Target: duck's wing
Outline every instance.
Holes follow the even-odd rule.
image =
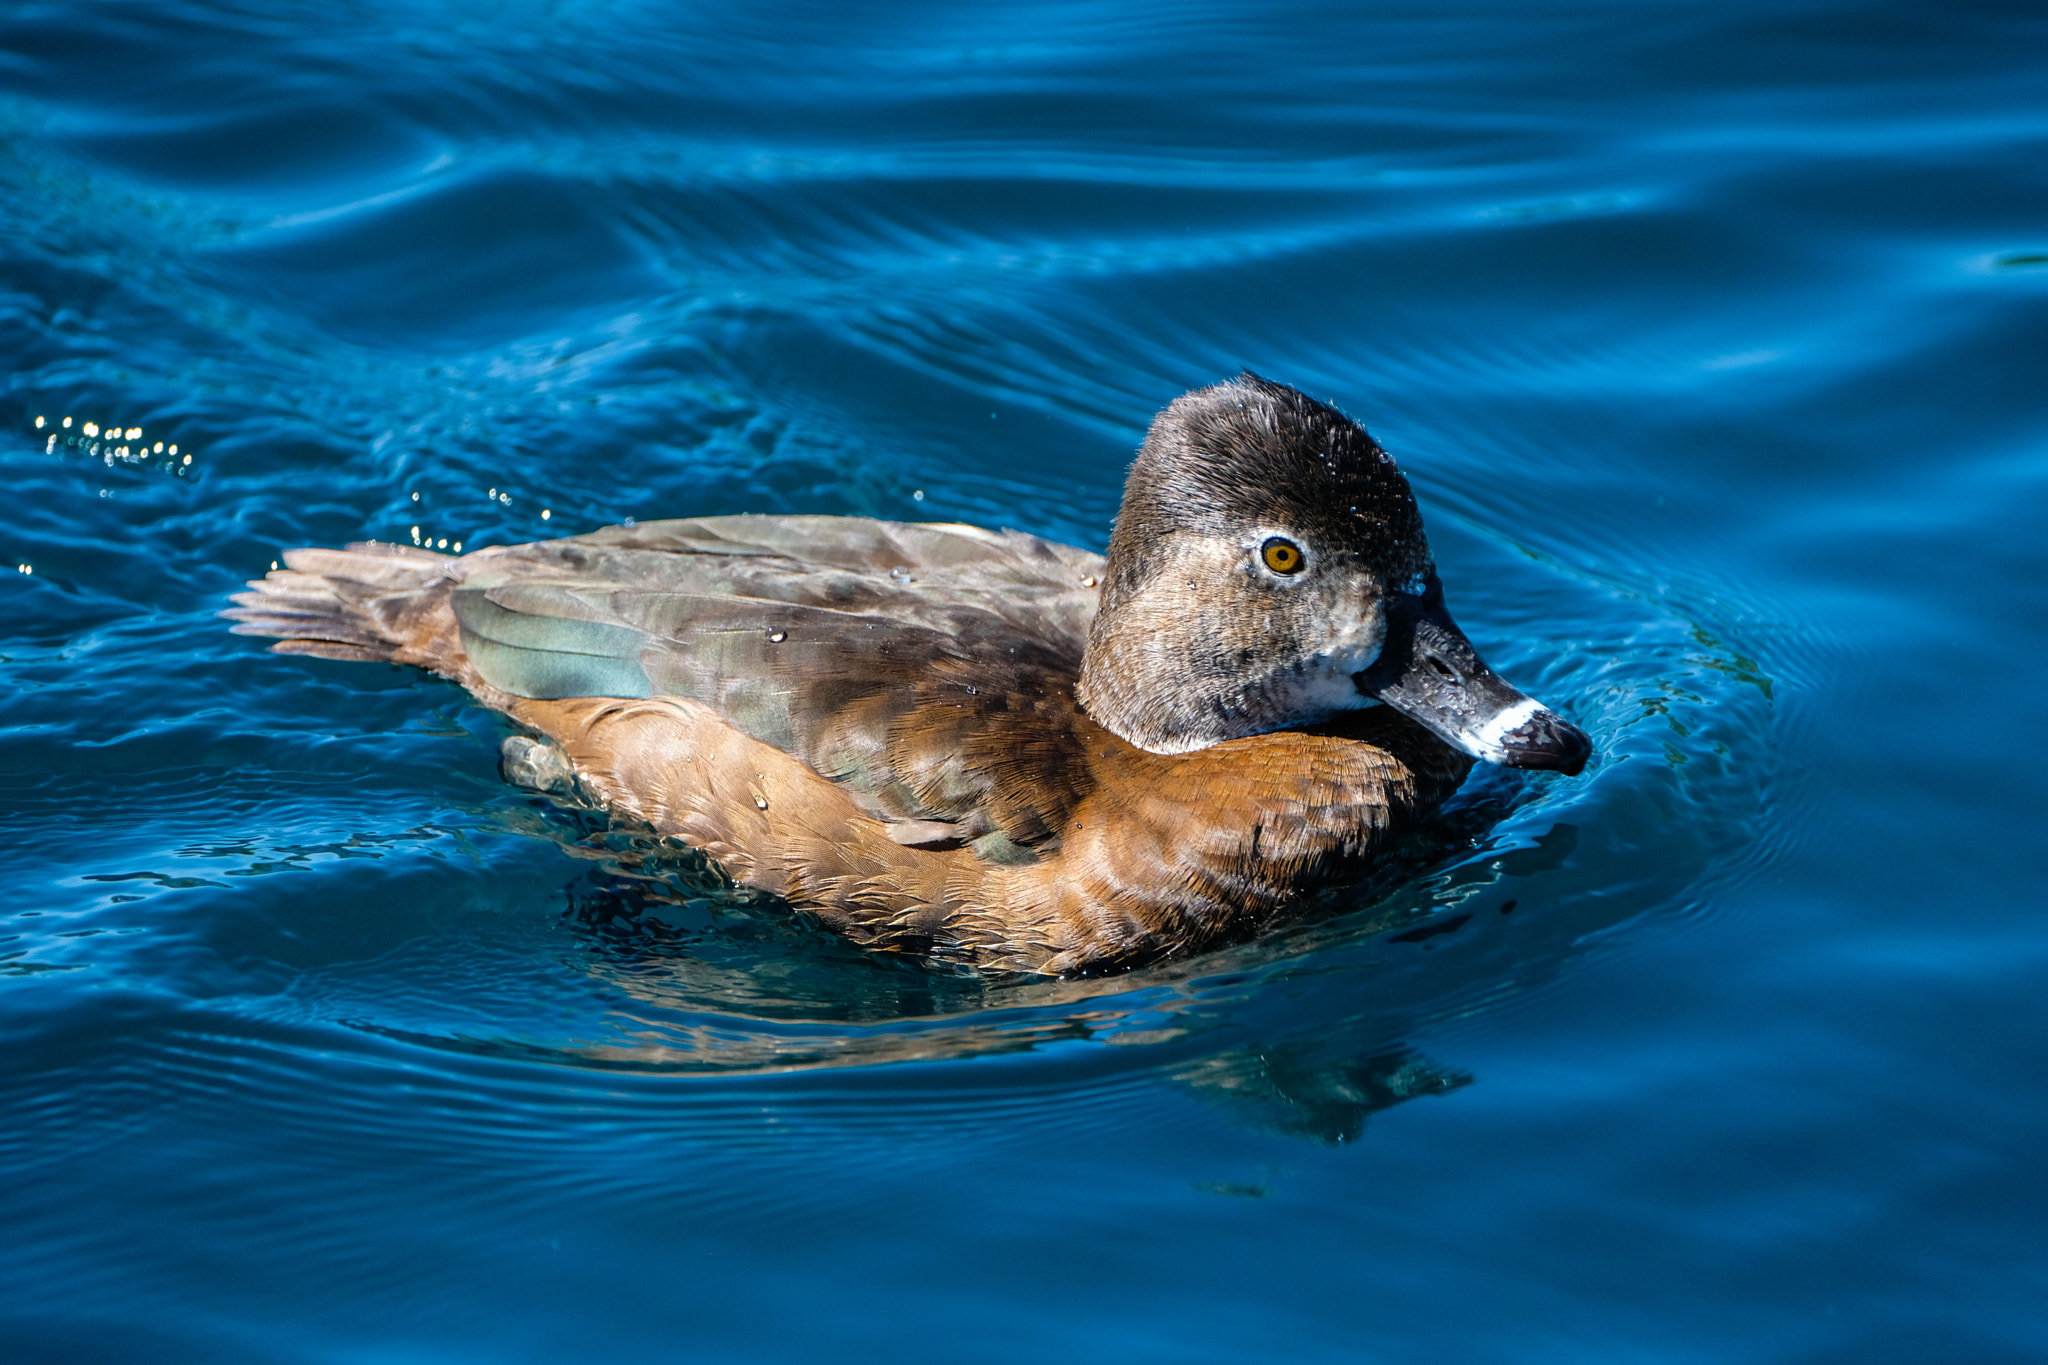
[[[963,608],[993,617],[1037,638],[1069,640],[1078,648],[1095,613],[1105,561],[1100,555],[1015,531],[994,531],[963,524],[903,523],[849,517],[743,515],[652,522],[612,527],[580,536],[493,552],[539,566],[557,564],[571,576],[599,578],[651,591],[734,597],[876,614],[940,630],[954,629]]]
[[[742,732],[800,758],[823,776],[846,786],[906,844],[972,842],[986,858],[1023,861],[1052,846],[1087,770],[1075,751],[1079,710],[1072,696],[1104,566],[1101,557],[1020,533],[842,518],[749,516],[649,523],[564,540],[472,554],[449,597],[469,662],[483,683],[528,699],[675,696],[711,706]]]

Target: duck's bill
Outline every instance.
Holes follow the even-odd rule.
[[[1451,744],[1480,759],[1516,768],[1554,770],[1573,776],[1582,771],[1591,754],[1591,743],[1585,732],[1506,683],[1485,664],[1443,607],[1441,590],[1433,578],[1424,597],[1395,596],[1387,605],[1387,634],[1374,667],[1354,677],[1359,691],[1408,715]]]

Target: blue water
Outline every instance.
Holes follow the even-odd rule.
[[[2039,6],[1790,3],[913,5],[19,0],[0,15],[0,861],[0,1353],[12,1361],[2037,1361],[2048,1357],[2048,978],[2040,687],[2048,657],[2048,20]],[[755,510],[990,522],[1102,547],[1130,452],[1160,405],[1246,365],[1344,405],[1397,454],[1419,491],[1454,612],[1494,664],[1593,733],[1601,758],[1582,778],[1481,773],[1405,861],[1260,942],[1104,981],[997,984],[863,955],[638,839],[499,783],[500,719],[422,675],[269,655],[213,614],[288,547],[372,537],[504,544],[634,518]]]

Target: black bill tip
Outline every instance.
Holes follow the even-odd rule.
[[[1558,771],[1573,777],[1583,770],[1592,753],[1591,741],[1584,731],[1546,709],[1537,711],[1516,728],[1501,735],[1498,742],[1503,754],[1499,761],[1508,767]]]

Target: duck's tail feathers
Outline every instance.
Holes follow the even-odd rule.
[[[478,681],[464,650],[448,599],[460,576],[449,572],[457,559],[408,545],[362,542],[339,549],[308,548],[286,551],[282,568],[248,584],[250,591],[234,595],[236,606],[223,612],[238,634],[279,637],[273,651],[349,661],[390,662],[419,666],[468,685]]]

